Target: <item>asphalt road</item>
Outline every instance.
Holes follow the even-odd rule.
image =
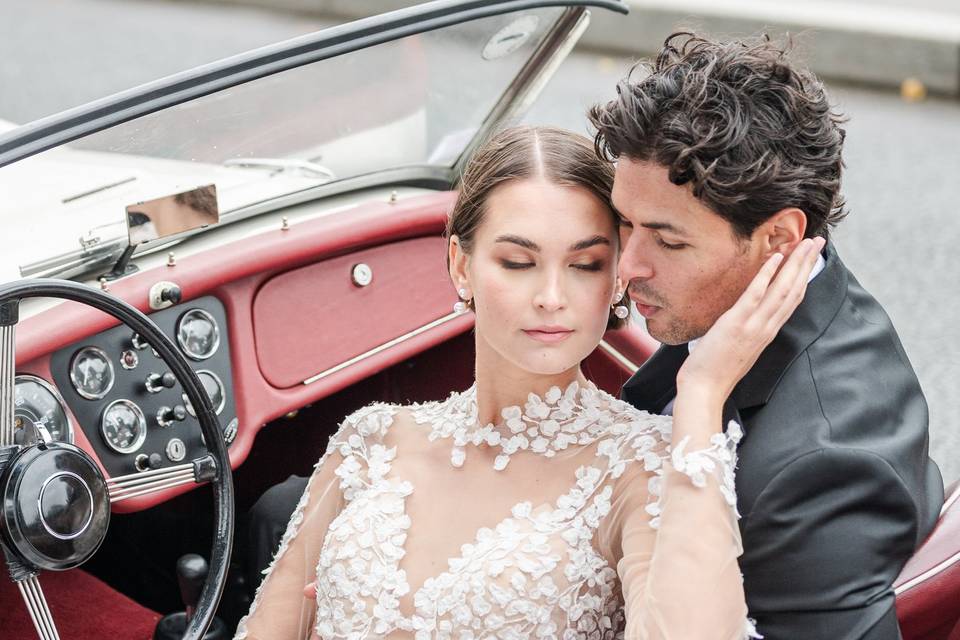
[[[832,87],[832,96],[848,116],[845,188],[850,215],[834,235],[840,254],[861,282],[885,305],[899,332],[930,403],[931,451],[949,481],[960,476],[960,292],[960,220],[955,209],[960,191],[960,103],[947,101],[903,102],[898,96],[847,87]],[[257,46],[316,30],[325,25],[314,18],[238,7],[144,0],[135,3],[118,0],[4,0],[0,5],[0,118],[21,123],[164,75]],[[586,132],[584,112],[591,103],[608,98],[630,61],[576,53],[563,66],[526,119]]]

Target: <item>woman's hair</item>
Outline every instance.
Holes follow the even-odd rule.
[[[584,188],[598,198],[607,208],[616,225],[618,219],[611,206],[611,194],[614,172],[612,164],[596,155],[592,141],[585,137],[559,128],[538,126],[519,126],[500,131],[478,148],[468,163],[460,180],[458,197],[447,222],[446,237],[457,235],[462,250],[468,254],[472,252],[475,235],[484,219],[487,200],[495,187],[512,180],[540,178],[557,185]],[[619,328],[627,322],[617,318],[611,312],[607,328]]]
[[[806,237],[828,236],[829,229],[845,215],[840,189],[842,169],[843,117],[832,108],[822,83],[808,70],[789,59],[791,44],[781,46],[764,37],[718,43],[685,31],[670,35],[653,63],[639,63],[617,87],[617,99],[591,109],[588,116],[597,130],[595,142],[598,154],[613,161],[622,155],[636,161],[650,161],[667,168],[673,185],[690,185],[694,196],[730,223],[738,236],[747,237],[770,216],[787,207],[797,207],[807,215]]]

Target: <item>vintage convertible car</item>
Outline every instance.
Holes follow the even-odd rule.
[[[0,263],[0,383],[0,538],[11,580],[0,580],[0,626],[4,638],[142,638],[203,637],[225,637],[248,606],[257,576],[251,575],[243,515],[264,490],[293,473],[307,474],[342,416],[373,400],[402,402],[435,399],[468,385],[472,376],[472,317],[452,310],[456,297],[446,275],[442,231],[460,169],[479,140],[524,111],[588,25],[589,9],[626,12],[623,1],[443,0],[340,26],[213,63],[18,128],[0,127],[0,215],[14,235]],[[957,495],[953,491],[940,526],[900,578],[898,602],[905,638],[959,638]],[[610,333],[584,365],[587,375],[614,393],[657,346],[637,325]]]

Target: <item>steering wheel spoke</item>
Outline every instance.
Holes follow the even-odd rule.
[[[210,465],[215,463],[209,455],[192,461],[164,468],[130,474],[108,479],[107,483],[111,505],[129,499],[167,490],[181,485],[204,482],[211,479],[209,472]]]
[[[14,405],[15,387],[15,343],[16,313],[15,309],[11,311],[0,310],[0,447],[11,446],[15,444],[15,410]],[[12,304],[8,302],[4,305]]]
[[[16,582],[38,634],[41,640],[61,640],[37,575],[32,575],[28,578]]]

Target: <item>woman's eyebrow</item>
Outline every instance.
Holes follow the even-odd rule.
[[[540,246],[528,239],[514,235],[508,234],[499,236],[495,239],[495,243],[500,243],[502,242],[515,244],[527,249],[538,252],[541,250]]]
[[[569,251],[574,252],[581,251],[596,245],[611,245],[610,240],[606,237],[599,234],[580,241],[570,246]]]

